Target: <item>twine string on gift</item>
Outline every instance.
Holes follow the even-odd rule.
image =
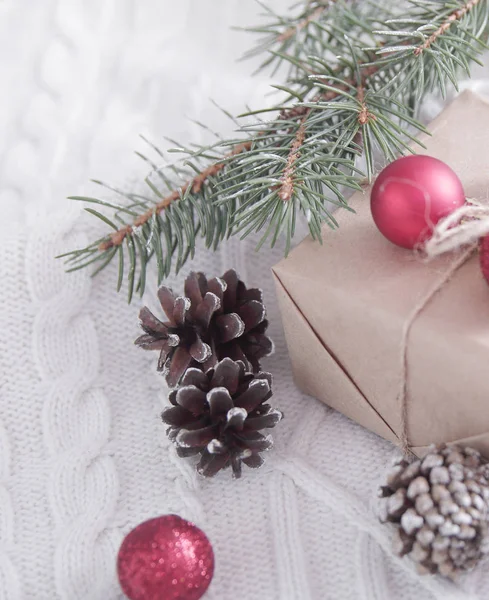
[[[401,381],[399,395],[401,422],[400,434],[399,438],[402,451],[407,455],[412,454],[409,446],[408,435],[408,348],[409,336],[412,328],[418,317],[424,310],[427,306],[444,287],[457,271],[470,257],[477,247],[477,243],[473,243],[463,252],[444,275],[428,292],[417,304],[404,325],[401,341]]]
[[[431,259],[447,252],[459,249],[464,246],[475,242],[489,234],[489,205],[479,203],[474,200],[467,200],[466,204],[458,209],[442,220],[436,226],[432,236],[425,244],[423,248],[424,254],[427,259]]]
[[[413,326],[419,316],[436,296],[451,279],[460,267],[464,265],[478,247],[479,239],[484,236],[489,234],[489,206],[479,204],[475,201],[469,199],[466,204],[438,223],[431,238],[423,247],[424,256],[429,260],[447,252],[463,248],[463,250],[441,279],[437,281],[419,301],[409,316],[404,326],[401,341],[401,369],[400,386],[398,398],[401,418],[399,439],[402,451],[407,455],[412,454],[409,445],[408,414],[408,353],[409,337]]]

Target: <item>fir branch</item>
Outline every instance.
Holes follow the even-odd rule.
[[[398,97],[409,97],[415,108],[425,92],[430,91],[440,92],[445,97],[447,82],[458,89],[457,81],[461,72],[470,77],[470,62],[480,63],[478,57],[486,47],[485,41],[487,37],[489,12],[487,0],[480,0],[464,2],[440,2],[433,0],[411,0],[416,9],[410,17],[403,16],[388,20],[385,24],[389,29],[375,31],[377,35],[385,36],[390,42],[375,52],[380,57],[384,56],[383,63],[384,69],[392,74],[392,78],[384,83],[382,90],[394,89]],[[410,31],[402,26],[407,25],[411,25],[419,25]],[[403,84],[399,85],[399,79],[403,79]]]
[[[159,169],[147,157],[153,171],[145,181],[149,189],[148,195],[114,191],[124,199],[120,203],[92,198],[74,198],[115,212],[111,218],[92,208],[85,209],[113,230],[88,246],[64,255],[70,271],[93,265],[98,274],[114,260],[119,260],[118,290],[126,274],[129,301],[136,290],[143,294],[149,262],[155,260],[160,282],[175,268],[176,272],[195,254],[197,239],[202,237],[207,247],[216,249],[226,237],[261,232],[260,246],[267,241],[273,246],[283,234],[286,252],[290,249],[299,215],[306,216],[312,238],[320,240],[322,224],[338,227],[330,205],[348,208],[344,190],[361,188],[362,174],[354,162],[363,151],[368,178],[374,174],[374,154],[379,150],[387,161],[411,150],[408,142],[417,142],[416,131],[424,129],[416,119],[417,105],[427,91],[444,91],[447,84],[456,85],[460,70],[468,72],[470,62],[477,61],[483,49],[489,15],[488,0],[455,1],[411,0],[406,4],[369,0],[350,4],[337,0],[301,26],[302,20],[317,10],[318,3],[308,3],[294,29],[302,35],[286,37],[287,51],[271,55],[293,67],[285,86],[276,86],[286,94],[278,106],[248,114],[275,113],[273,119],[239,126],[236,139],[221,139],[209,146],[178,147],[183,159]],[[281,25],[292,21],[279,17]],[[305,55],[313,47],[318,52]]]
[[[144,226],[153,216],[162,212],[166,209],[174,202],[186,194],[189,188],[193,194],[198,194],[209,177],[217,175],[224,167],[226,163],[223,161],[212,164],[189,181],[170,193],[157,203],[156,205],[137,217],[133,225],[127,225],[110,234],[109,238],[100,243],[99,250],[103,252],[120,245],[124,242],[125,238],[133,234],[134,228]],[[251,141],[237,144],[229,153],[224,156],[225,159],[230,158],[251,149]]]
[[[224,155],[224,160],[210,165],[190,180],[167,195],[154,206],[136,218],[133,224],[125,225],[109,235],[109,238],[99,243],[99,250],[103,252],[123,244],[126,237],[133,235],[134,229],[145,225],[154,215],[162,212],[172,204],[186,194],[189,188],[193,194],[198,194],[209,177],[217,175],[226,165],[226,160],[251,149],[252,141],[238,143],[232,150]],[[292,108],[281,110],[279,119],[283,121],[292,120],[301,117],[300,124],[290,149],[288,159],[281,178],[279,196],[284,201],[290,200],[293,194],[293,183],[294,165],[298,157],[300,148],[304,141],[305,135],[305,121],[313,106],[299,105]],[[346,82],[337,88],[319,94],[313,98],[313,102],[328,102],[334,99],[343,91],[347,90],[351,83]],[[364,101],[364,94],[363,87],[359,86],[358,90],[359,100],[361,107],[358,118],[360,124],[365,125],[369,119],[376,118],[368,110]],[[378,68],[373,65],[366,68],[364,78],[373,75]],[[264,135],[263,130],[257,135]]]
[[[285,42],[296,35],[305,28],[312,22],[316,22],[322,14],[326,10],[327,6],[326,3],[319,5],[309,14],[301,19],[297,24],[289,27],[279,34],[275,41],[278,43]],[[331,0],[332,4],[335,0]]]
[[[320,109],[320,103],[327,103],[339,97],[344,92],[348,92],[356,82],[356,77],[352,76],[342,82],[336,83],[335,87],[323,90],[315,95],[309,102],[309,104],[299,103],[291,108],[283,108],[280,113],[279,120],[285,120],[307,117],[311,109],[315,107],[310,104],[316,103]],[[363,65],[358,68],[362,70],[360,79],[364,82],[377,73],[380,69],[380,65],[374,64],[369,65]],[[320,75],[311,71],[310,78],[320,83],[328,84],[332,78],[337,79],[343,73],[344,69],[337,69],[333,76]],[[364,97],[364,84],[362,83],[357,87],[357,92],[362,99],[361,102],[363,105]],[[309,68],[305,67],[310,72]]]
[[[480,0],[469,0],[465,5],[457,9],[452,13],[448,17],[433,34],[414,50],[415,55],[418,56],[431,47],[437,40],[437,39],[448,31],[454,22],[459,21],[468,13],[479,4]]]
[[[247,31],[263,35],[256,47],[245,54],[243,58],[250,58],[267,51],[268,56],[259,67],[259,71],[271,67],[274,75],[280,66],[288,62],[289,69],[289,78],[297,74],[297,67],[302,68],[310,55],[322,55],[326,52],[336,53],[341,37],[348,36],[354,39],[361,39],[374,41],[372,35],[372,23],[383,23],[390,12],[384,9],[383,0],[376,2],[369,0],[325,0],[321,2],[306,2],[303,10],[293,17],[285,18],[276,14],[269,8],[265,6],[266,12],[264,16],[270,21],[259,27],[246,29]],[[286,57],[293,57],[296,62],[289,62]]]

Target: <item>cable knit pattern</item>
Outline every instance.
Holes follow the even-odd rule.
[[[2,424],[0,424],[0,540],[1,544],[0,557],[0,588],[6,591],[5,598],[14,600],[22,598],[19,576],[13,563],[10,557],[10,552],[14,542],[15,520],[15,516],[10,495],[9,486],[11,474],[11,465],[10,446],[8,433]]]
[[[289,479],[284,473],[278,471],[273,474],[270,486],[270,518],[274,535],[275,549],[275,554],[277,558],[277,571],[284,575],[277,581],[278,587],[278,596],[286,600],[300,598],[307,600],[312,599],[309,583],[309,576],[307,568],[307,561],[302,542],[300,517],[297,502],[297,490],[293,480]]]
[[[91,280],[87,271],[66,275],[54,255],[100,233],[96,223],[78,214],[79,207],[63,199],[69,194],[98,194],[87,182],[90,176],[133,189],[147,165],[133,159],[132,149],[149,152],[137,135],[141,132],[164,147],[163,136],[202,142],[206,133],[186,117],[206,122],[215,130],[229,133],[233,127],[208,101],[209,96],[234,113],[262,102],[270,82],[263,76],[249,77],[255,65],[234,62],[251,43],[249,36],[229,30],[231,25],[256,24],[258,5],[238,0],[25,0],[0,2],[0,76],[5,94],[0,95],[0,282],[0,600],[121,600],[115,569],[116,554],[123,536],[140,521],[168,512],[193,520],[209,535],[217,557],[215,577],[206,600],[481,600],[489,597],[489,575],[483,566],[455,586],[440,579],[418,577],[409,561],[392,556],[389,529],[378,524],[376,489],[398,450],[329,408],[301,394],[294,386],[269,267],[281,257],[281,248],[254,253],[254,240],[232,240],[215,253],[201,250],[182,275],[168,281],[178,289],[190,267],[217,275],[234,266],[249,284],[263,288],[276,349],[264,366],[274,374],[275,405],[287,416],[274,432],[275,446],[262,470],[248,471],[235,483],[226,472],[209,481],[196,476],[191,460],[181,461],[167,438],[159,416],[167,400],[163,379],[155,373],[155,357],[134,347],[139,305],[154,302],[156,278],[150,271],[146,297],[129,306],[115,293],[116,267],[109,267],[104,277]],[[486,71],[481,69],[473,86],[483,93],[487,92]],[[425,109],[431,118],[442,106],[432,99]],[[283,0],[267,0],[268,5],[283,10]]]
[[[80,273],[68,279],[60,268],[56,269],[47,286],[43,267],[60,249],[54,241],[47,225],[41,234],[30,239],[26,249],[26,279],[30,293],[30,300],[36,311],[33,322],[32,339],[33,365],[39,376],[43,396],[42,419],[41,423],[47,454],[52,460],[52,467],[48,479],[46,492],[52,514],[55,537],[54,564],[55,591],[63,598],[103,598],[99,590],[105,590],[114,575],[113,555],[121,536],[111,531],[108,526],[115,509],[119,490],[118,476],[113,459],[103,452],[110,438],[110,404],[103,391],[95,386],[100,365],[97,335],[91,316],[82,313],[90,292],[90,280],[87,273]],[[55,236],[61,233],[58,226]]]

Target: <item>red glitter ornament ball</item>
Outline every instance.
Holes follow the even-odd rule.
[[[481,239],[480,246],[480,260],[481,268],[483,275],[489,285],[489,235],[488,235]]]
[[[124,540],[119,551],[117,562],[118,577],[123,590],[130,600],[199,600],[209,587],[214,571],[214,556],[211,544],[205,534],[193,524],[175,515],[166,515],[143,522],[130,532]]]
[[[411,249],[429,239],[435,226],[440,219],[447,216],[465,203],[465,196],[462,184],[453,170],[443,162],[433,157],[421,155],[414,155],[397,159],[381,171],[374,184],[371,195],[371,208],[374,221],[380,231],[385,237],[398,246]]]

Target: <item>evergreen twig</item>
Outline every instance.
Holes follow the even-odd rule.
[[[296,19],[273,16],[273,23],[258,28],[266,37],[266,47],[272,49],[267,63],[286,63],[292,66],[285,85],[275,86],[283,92],[283,102],[269,109],[248,113],[259,117],[255,123],[239,125],[237,138],[221,140],[209,146],[178,147],[183,158],[161,169],[144,156],[153,169],[145,181],[150,191],[149,195],[114,191],[124,199],[119,203],[84,197],[74,199],[114,210],[112,219],[92,207],[85,209],[114,230],[87,247],[64,255],[70,271],[93,265],[97,274],[118,257],[119,269],[118,290],[126,274],[129,300],[135,291],[144,292],[148,262],[156,260],[159,282],[174,268],[178,271],[195,252],[197,238],[202,236],[207,247],[216,248],[226,237],[261,232],[260,246],[268,240],[272,245],[285,233],[286,253],[291,245],[299,213],[306,214],[311,235],[320,241],[323,222],[334,228],[338,225],[330,208],[331,204],[348,208],[344,189],[360,189],[361,173],[354,163],[361,153],[365,154],[368,178],[374,173],[374,155],[379,149],[387,161],[410,150],[408,143],[417,140],[413,132],[424,128],[415,118],[420,100],[429,91],[445,93],[447,84],[456,85],[461,72],[469,73],[470,62],[478,61],[485,45],[489,15],[488,0],[408,0],[396,3],[383,0],[337,1],[333,2],[306,2]],[[275,116],[267,122],[259,116],[271,111]]]
[[[209,177],[217,175],[225,166],[225,162],[218,162],[211,165],[202,171],[188,182],[176,189],[159,201],[156,205],[137,217],[132,225],[127,225],[110,234],[109,239],[105,240],[99,244],[99,250],[103,252],[108,250],[123,243],[125,238],[133,234],[135,228],[143,226],[154,216],[162,212],[170,206],[170,204],[177,200],[187,193],[188,188],[194,194],[198,194]],[[237,145],[228,153],[223,157],[226,159],[251,149],[251,142],[245,142]]]
[[[437,40],[441,36],[446,33],[454,22],[459,21],[476,6],[479,4],[480,0],[468,0],[466,4],[452,12],[433,34],[415,49],[415,55],[419,56],[424,51],[429,49]]]

